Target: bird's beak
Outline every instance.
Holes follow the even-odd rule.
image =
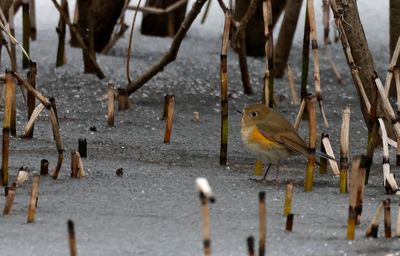
[[[242,111],[238,110],[235,111],[238,112],[238,113],[243,114]]]

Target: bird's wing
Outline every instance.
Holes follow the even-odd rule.
[[[261,134],[270,140],[275,142],[286,146],[289,150],[308,156],[309,152],[306,145],[304,141],[297,133],[293,126],[282,116],[278,113],[270,113],[274,115],[266,120],[257,124],[257,128]]]

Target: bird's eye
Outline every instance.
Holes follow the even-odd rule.
[[[258,113],[256,112],[251,112],[251,116],[253,117],[257,117]]]

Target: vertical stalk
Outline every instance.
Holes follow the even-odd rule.
[[[30,38],[34,41],[35,41],[37,36],[36,21],[36,7],[35,0],[29,0],[29,9],[30,27]]]
[[[9,153],[10,133],[10,129],[12,110],[12,90],[15,90],[15,84],[13,83],[13,79],[10,73],[6,72],[5,96],[5,106],[3,118],[3,128],[2,151],[2,164],[1,171],[2,173],[0,181],[0,185],[6,187],[8,184],[9,177],[8,173],[9,163]]]
[[[329,32],[330,32],[329,28],[330,24],[330,0],[324,0],[322,1],[323,5],[323,18],[324,36],[324,45],[326,46],[330,44],[331,42],[329,36]]]
[[[286,185],[285,201],[284,206],[284,216],[288,216],[292,211],[292,203],[293,181],[289,181]]]
[[[10,186],[12,187],[8,187],[6,199],[4,208],[3,213],[3,215],[8,215],[10,212],[12,208],[12,205],[15,197],[16,187],[14,186]]]
[[[307,84],[309,68],[309,64],[310,44],[310,24],[308,12],[308,8],[306,8],[305,20],[304,27],[303,43],[302,58],[302,65],[301,86],[301,97],[302,99],[306,98],[307,94],[308,94],[307,89]]]
[[[267,226],[266,219],[266,209],[265,196],[265,192],[263,191],[261,192],[259,192],[259,237],[260,235],[259,242],[259,256],[263,256],[265,255],[266,235],[266,224]]]
[[[342,112],[342,122],[340,140],[340,193],[347,193],[347,189],[348,185],[347,183],[348,175],[348,169],[349,165],[348,160],[349,155],[348,151],[349,145],[349,136],[350,114],[350,107],[346,107]]]
[[[274,98],[274,86],[273,75],[274,77],[273,70],[273,32],[272,15],[272,11],[271,0],[263,0],[263,8],[264,28],[264,32],[266,40],[265,46],[266,58],[265,70],[264,81],[264,88],[263,101],[268,107],[273,108]]]
[[[221,60],[220,67],[220,79],[221,115],[221,130],[220,153],[220,164],[225,166],[227,162],[228,132],[228,87],[227,64],[227,54],[229,43],[229,37],[231,25],[231,15],[229,11],[226,11],[225,17],[224,30],[222,40],[220,60]]]
[[[115,114],[114,105],[114,86],[112,82],[109,82],[108,85],[108,90],[107,94],[108,98],[108,115],[107,113],[108,121],[108,126],[113,127],[114,125],[114,112]]]
[[[247,239],[247,240],[248,256],[255,256],[254,245],[254,238],[253,236],[249,236]]]
[[[10,7],[9,12],[9,26],[11,35],[15,37],[14,18],[14,5],[13,3]],[[16,53],[16,45],[12,43],[10,46],[11,58],[11,67],[12,71],[16,71],[17,70]]]
[[[58,21],[58,26],[56,30],[58,34],[58,44],[56,62],[56,67],[60,67],[66,63],[65,44],[66,28],[66,24],[64,19],[62,15],[60,13],[59,23]],[[65,14],[69,16],[68,6],[68,2],[66,0],[62,0],[61,3],[61,7]]]
[[[75,235],[74,224],[72,220],[68,220],[67,227],[68,225],[68,237],[70,252],[70,256],[77,256],[76,238]]]
[[[30,26],[29,7],[29,0],[24,0],[22,1],[22,5],[23,33],[23,47],[28,54],[29,56],[30,52]],[[29,61],[28,59],[24,54],[22,60],[22,65],[23,69],[25,69],[29,67]]]
[[[14,86],[10,87],[11,99],[11,112],[10,131],[10,135],[14,137],[18,136],[17,135],[16,130],[16,88],[14,80],[14,78],[11,78],[11,82],[13,85]]]
[[[384,229],[385,237],[387,238],[391,238],[391,209],[390,205],[391,201],[388,197],[387,199],[383,201],[384,215]]]
[[[316,159],[315,150],[316,152],[316,135],[317,131],[316,126],[316,110],[315,105],[316,101],[316,97],[311,95],[312,96],[307,96],[306,101],[306,106],[308,114],[309,122],[309,143],[308,147],[309,149],[309,153],[306,172],[305,183],[304,188],[305,192],[309,192],[312,191],[313,187],[313,181],[314,171]]]
[[[165,144],[169,144],[172,130],[173,119],[175,104],[175,96],[173,95],[169,95],[167,98],[167,108],[166,127],[165,131],[164,142]]]
[[[355,234],[355,229],[357,221],[357,211],[356,207],[357,201],[357,195],[359,184],[364,180],[360,180],[360,175],[359,169],[361,158],[358,156],[353,159],[352,165],[352,169],[350,183],[349,204],[348,226],[347,231],[347,239],[350,240],[354,240]]]
[[[36,209],[37,195],[39,187],[39,177],[41,176],[35,175],[34,175],[32,179],[32,188],[29,202],[28,213],[27,222],[29,223],[33,223],[35,218]]]

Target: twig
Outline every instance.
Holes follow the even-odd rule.
[[[164,144],[169,144],[170,142],[171,133],[172,131],[173,119],[175,107],[175,96],[173,95],[169,95],[167,99],[167,106],[166,125],[164,139]]]
[[[334,158],[335,158],[333,151],[333,150],[329,141],[329,136],[325,136],[322,138],[322,142],[324,146],[327,155],[328,155]],[[339,176],[340,174],[339,168],[337,163],[335,160],[329,159],[328,160],[328,161],[330,164],[332,171],[335,176]],[[327,133],[326,135],[328,135]]]
[[[70,21],[69,16],[63,11],[62,7],[58,4],[56,0],[52,0],[55,6],[62,16],[65,22],[70,28],[71,32],[75,34],[76,39],[78,43],[82,49],[83,52],[88,58],[92,64],[96,71],[98,78],[103,79],[105,76],[97,62],[96,63],[95,55],[90,54],[90,52],[84,41],[83,37],[82,36],[77,29]]]
[[[160,61],[146,71],[139,77],[135,80],[128,84],[127,89],[128,95],[134,92],[140,88],[158,73],[163,70],[165,66],[166,66],[171,62],[175,60],[180,46],[182,41],[191,25],[199,13],[202,7],[207,0],[199,0],[194,2],[192,9],[189,11],[177,32],[175,36],[168,52],[164,54]]]
[[[75,235],[74,224],[72,220],[68,220],[67,227],[68,225],[68,237],[70,252],[70,256],[77,256],[76,238]]]

